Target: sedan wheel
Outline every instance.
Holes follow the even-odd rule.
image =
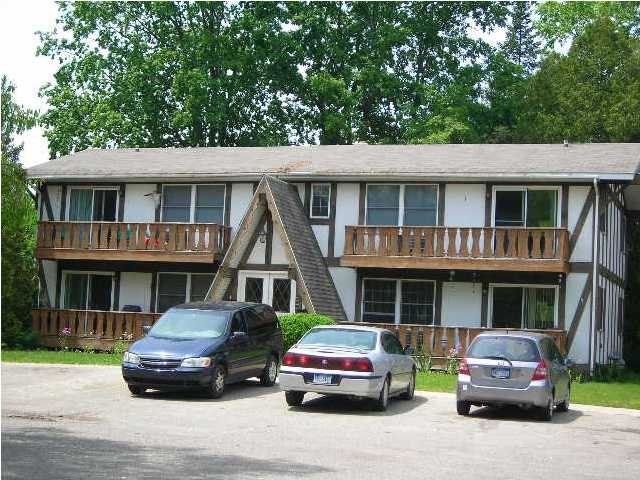
[[[389,380],[388,377],[385,381],[375,405],[377,411],[384,411],[388,408],[389,394]]]
[[[407,390],[401,394],[399,398],[406,400],[410,400],[413,399],[415,391],[416,374],[414,370],[411,375],[409,385],[407,386]]]

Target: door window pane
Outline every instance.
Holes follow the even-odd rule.
[[[262,303],[263,301],[263,290],[264,282],[263,278],[247,277],[245,283],[245,302]]]
[[[404,225],[419,226],[427,226],[436,225],[437,221],[436,219],[437,213],[436,207],[437,203],[437,187],[433,186],[417,185],[406,185],[404,199]]]
[[[364,280],[363,311],[363,321],[371,322],[390,323],[395,323],[396,280]]]
[[[88,274],[76,274],[68,273],[66,275],[64,308],[71,309],[81,309],[83,310],[87,308]]]
[[[273,290],[272,299],[272,307],[277,312],[290,312],[291,287],[291,281],[288,279],[284,279],[274,278],[272,286]]]
[[[161,313],[176,305],[184,303],[186,299],[187,274],[162,274],[158,274],[158,297],[157,302],[158,306],[157,311]]]
[[[195,219],[196,223],[215,223],[222,224],[224,217],[224,209],[225,185],[196,185],[196,192]]]
[[[311,197],[311,217],[328,218],[329,214],[330,184],[313,184],[311,189],[312,193]]]
[[[399,199],[400,185],[369,185],[367,189],[367,225],[397,225],[399,212]]]
[[[555,227],[557,216],[557,190],[527,190],[527,227]]]
[[[70,195],[69,212],[68,217],[69,221],[90,221],[92,217],[92,199],[93,191],[90,189],[71,189]]]
[[[93,190],[93,221],[116,221],[117,196],[117,190]]]
[[[91,310],[99,310],[106,311],[111,310],[111,306],[113,279],[112,275],[89,275],[89,301],[88,308]]]
[[[521,328],[522,304],[523,289],[520,287],[493,287],[493,293],[492,316],[492,328]]]
[[[497,190],[495,193],[495,227],[515,227],[524,226],[524,191],[509,191]]]
[[[197,274],[192,274],[191,281],[190,302],[200,301],[204,301],[207,293],[213,281],[213,275]]]
[[[162,218],[164,222],[190,222],[191,188],[191,186],[169,186],[165,185],[163,189],[162,210]]]
[[[401,323],[420,324],[433,324],[433,310],[434,288],[433,282],[410,281],[403,281],[401,285]]]
[[[524,328],[539,329],[543,329],[554,328],[555,306],[555,289],[551,288],[524,288],[523,295],[524,306],[523,311],[524,319],[523,324]]]

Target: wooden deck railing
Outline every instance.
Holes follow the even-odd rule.
[[[37,245],[39,258],[71,258],[74,251],[92,251],[110,254],[115,257],[122,257],[132,253],[141,252],[215,256],[222,253],[229,243],[230,227],[216,224],[159,223],[149,222],[80,222],[48,221],[38,223]]]
[[[478,334],[489,331],[523,331],[519,329],[479,328],[444,326],[435,326],[412,324],[392,324],[357,322],[356,325],[365,325],[387,329],[395,333],[404,346],[410,345],[417,352],[422,352],[437,358],[446,358],[450,348],[457,348],[460,356],[464,355],[470,343]],[[544,333],[553,337],[560,350],[564,353],[566,352],[566,332],[562,330],[535,330],[531,329],[526,331]]]
[[[153,325],[161,314],[155,313],[144,313],[113,311],[58,309],[39,308],[32,310],[32,330],[40,335],[42,345],[56,347],[60,346],[60,336],[66,337],[67,346],[71,348],[94,348],[98,350],[107,350],[116,340],[134,341],[142,336],[142,326],[147,325]],[[64,329],[68,329],[66,335],[60,335]]]
[[[473,261],[473,268],[480,269],[484,268],[493,269],[512,260],[517,262],[511,266],[516,266],[524,261],[537,261],[540,265],[540,270],[554,270],[566,268],[568,253],[568,230],[563,228],[467,227],[357,226],[346,226],[344,253],[346,260],[345,264],[355,266],[367,266],[355,257],[399,257],[416,260],[413,264],[406,262],[396,262],[397,268],[417,267],[452,268],[466,265],[460,261],[466,262]],[[372,266],[393,266],[371,260]]]

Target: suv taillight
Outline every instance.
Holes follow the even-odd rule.
[[[543,380],[547,379],[548,375],[548,367],[545,361],[546,360],[541,360],[538,364],[535,370],[531,379],[532,381],[537,380]]]
[[[467,361],[466,362],[466,358],[463,358],[460,363],[458,373],[461,374],[466,375],[470,375],[470,373]]]

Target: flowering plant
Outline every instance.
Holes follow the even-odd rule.
[[[460,361],[460,357],[459,357],[462,347],[459,343],[454,347],[449,348],[447,352],[447,372],[451,374],[457,374],[459,369]]]
[[[69,338],[71,335],[71,329],[69,326],[65,326],[58,334],[58,341],[61,349],[67,350],[68,348],[68,342]]]

